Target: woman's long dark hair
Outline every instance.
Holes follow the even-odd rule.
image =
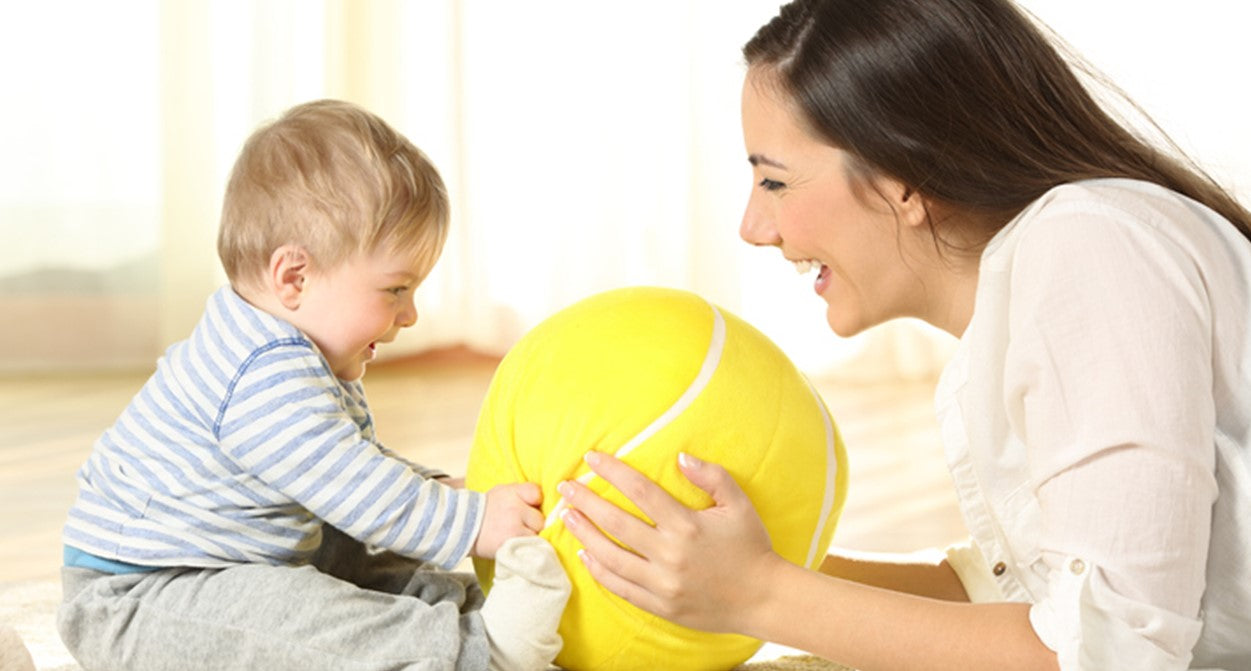
[[[1098,104],[1039,26],[1008,0],[796,0],[788,4],[745,45],[743,52],[749,68],[767,68],[802,112],[815,133],[850,154],[866,176],[882,175],[897,179],[929,200],[959,211],[979,224],[982,243],[1036,198],[1057,185],[1084,179],[1122,177],[1157,183],[1196,200],[1225,217],[1251,240],[1251,213],[1179,151],[1169,155],[1127,129]]]

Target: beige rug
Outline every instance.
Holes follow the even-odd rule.
[[[20,637],[39,671],[76,671],[80,668],[61,642],[55,628],[55,612],[61,596],[60,585],[58,581],[35,581],[0,584],[0,628],[9,627]],[[9,660],[13,655],[6,657],[0,652],[0,659]]]
[[[0,584],[0,649],[4,644],[4,630],[15,632],[33,660],[37,671],[81,671],[61,642],[55,628],[55,612],[61,596],[59,581],[33,581]],[[739,666],[733,671],[853,671],[847,667],[808,655],[782,654],[771,659],[758,659]],[[21,658],[21,649],[0,650],[0,671],[6,671]],[[19,643],[14,638],[9,643]]]

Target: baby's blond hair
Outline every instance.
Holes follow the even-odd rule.
[[[449,215],[448,197],[440,175],[427,157],[408,140],[375,115],[351,103],[334,100],[320,100],[296,106],[252,134],[237,159],[225,193],[217,251],[232,286],[251,286],[261,279],[274,251],[286,243],[302,247],[320,270],[332,269],[356,253],[380,250],[413,254],[427,272],[432,268],[446,240]]]

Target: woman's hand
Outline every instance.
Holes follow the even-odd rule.
[[[773,551],[766,529],[745,493],[724,468],[682,454],[678,466],[689,480],[712,496],[714,506],[698,512],[687,508],[650,480],[611,455],[593,452],[585,458],[594,472],[618,489],[654,522],[654,527],[597,496],[583,484],[572,481],[562,483],[558,489],[571,508],[562,517],[567,527],[586,548],[579,555],[594,578],[614,593],[640,608],[686,626],[704,630],[746,633],[753,608],[763,602],[761,596],[768,593],[773,567],[786,561]],[[627,549],[613,542],[605,533],[620,541]]]
[[[772,551],[768,534],[746,495],[723,468],[684,456],[678,463],[688,479],[713,497],[714,506],[697,512],[686,508],[646,477],[607,454],[591,453],[586,458],[594,472],[619,490],[654,521],[654,527],[602,499],[577,482],[563,482],[559,489],[571,508],[562,519],[584,546],[583,561],[593,577],[608,589],[641,608],[684,625],[703,630],[738,633],[800,649],[859,668],[993,669],[1016,668],[1056,668],[1056,655],[1043,645],[1029,623],[1029,603],[963,604],[928,599],[824,575],[789,562]],[[608,538],[609,534],[632,549],[625,549]]]

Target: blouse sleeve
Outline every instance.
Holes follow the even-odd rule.
[[[1154,229],[1155,222],[1131,217],[1112,205],[1096,207],[1050,209],[1024,233],[1013,265],[1004,394],[1011,428],[1027,447],[1030,473],[1041,511],[1040,553],[1048,574],[1048,594],[1031,609],[1031,622],[1043,642],[1057,653],[1062,669],[1185,669],[1201,630],[1200,599],[1204,590],[1212,506],[1216,496],[1211,321],[1201,271],[1188,254]]]
[[[336,382],[323,374],[319,356],[298,344],[271,349],[255,357],[237,379],[215,429],[224,451],[248,473],[309,511],[316,517],[362,542],[449,568],[466,557],[478,532],[485,509],[484,494],[452,488],[420,476],[405,462],[390,457],[364,435],[342,406]]]

